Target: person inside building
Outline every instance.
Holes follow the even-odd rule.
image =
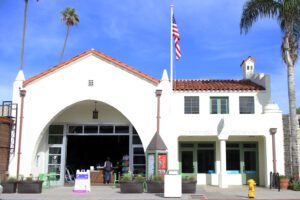
[[[110,156],[109,158],[108,156],[105,162],[103,167],[104,171],[104,182],[105,184],[109,184],[111,179],[111,172],[113,168],[112,164],[110,160]]]

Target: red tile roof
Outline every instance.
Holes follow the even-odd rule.
[[[255,60],[252,56],[249,56],[245,59],[244,59],[240,65],[241,66],[242,66],[244,62],[248,61],[249,59],[253,60],[254,64],[256,62],[256,58]]]
[[[56,70],[62,68],[62,67],[71,63],[89,54],[93,54],[118,66],[135,74],[140,77],[145,79],[153,83],[154,84],[159,84],[160,81],[133,68],[124,63],[121,62],[102,53],[98,51],[94,50],[89,50],[87,51],[82,53],[66,61],[47,70],[28,79],[24,81],[23,86],[24,84],[24,87],[34,81],[46,75],[51,73]]]
[[[249,80],[174,80],[173,85],[173,89],[179,91],[184,91],[193,90],[191,91],[203,90],[207,91],[214,90],[243,90],[250,91],[265,90],[265,88],[252,82]]]

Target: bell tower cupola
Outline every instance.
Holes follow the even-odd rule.
[[[250,56],[243,60],[243,61],[240,66],[242,67],[243,75],[243,79],[251,79],[254,74],[255,64],[256,60],[252,57]]]

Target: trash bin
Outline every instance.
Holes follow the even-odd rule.
[[[182,179],[181,175],[178,170],[168,170],[166,174],[165,173],[164,182],[164,197],[181,197],[182,195]]]

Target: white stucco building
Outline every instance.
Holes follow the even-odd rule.
[[[155,90],[162,90],[160,110],[160,135],[167,147],[168,157],[168,169],[179,169],[182,173],[197,175],[197,184],[219,185],[221,187],[246,184],[247,178],[253,178],[261,185],[269,186],[269,172],[273,171],[272,144],[272,137],[270,133],[270,128],[277,128],[276,139],[277,172],[284,173],[283,139],[282,114],[277,105],[272,103],[270,88],[270,79],[268,75],[254,73],[255,61],[251,56],[244,60],[241,65],[241,80],[174,80],[172,89],[165,70],[160,81],[95,50],[89,50],[59,65],[28,79],[24,79],[24,73],[20,71],[14,83],[13,102],[20,104],[21,99],[19,93],[20,88],[26,90],[26,95],[24,99],[24,111],[20,166],[20,173],[26,176],[31,173],[35,175],[52,171],[56,171],[58,184],[64,184],[65,167],[86,168],[104,162],[106,156],[110,156],[115,163],[124,154],[129,154],[130,168],[133,172],[144,172],[146,167],[144,152],[156,131],[157,99],[155,95]],[[17,162],[17,151],[9,164],[9,174],[16,174]],[[91,113],[96,109],[99,113],[99,118],[94,120]]]

